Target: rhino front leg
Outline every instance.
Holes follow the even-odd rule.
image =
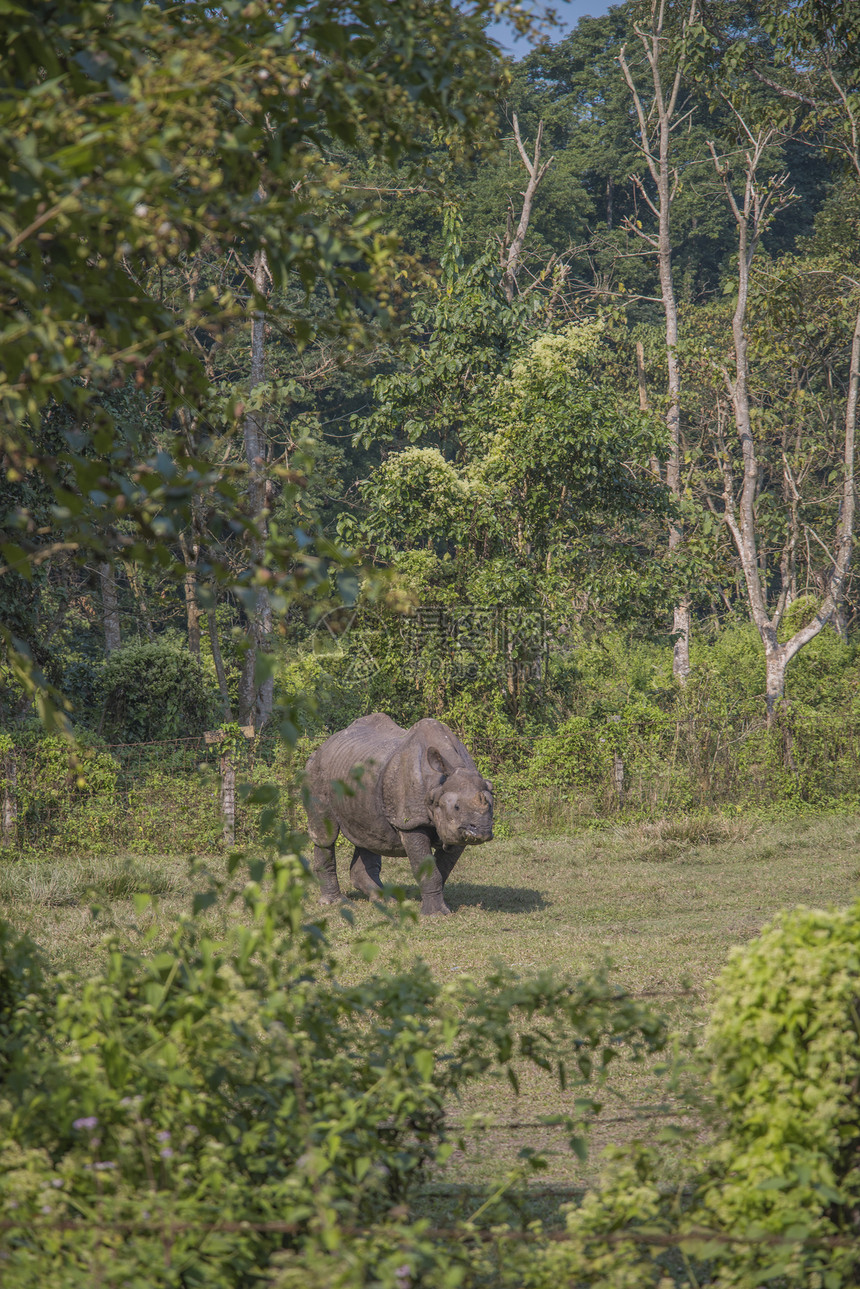
[[[444,901],[443,890],[445,878],[439,868],[429,834],[420,829],[413,832],[404,832],[400,834],[413,873],[420,886],[421,894],[420,912],[424,916],[451,914],[451,910]]]
[[[381,864],[381,856],[373,851],[356,846],[350,868],[350,876],[353,887],[360,892],[370,897],[378,896],[382,890],[382,885],[380,880]]]
[[[328,847],[315,843],[314,850],[313,870],[320,883],[321,888],[320,903],[325,904],[333,904],[338,902],[342,897],[337,875],[335,853],[335,844],[333,841]]]
[[[434,853],[437,866],[442,877],[443,887],[447,880],[466,847],[437,847]]]

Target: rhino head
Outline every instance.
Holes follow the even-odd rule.
[[[477,770],[450,766],[437,748],[431,747],[427,754],[427,762],[432,771],[442,776],[441,781],[432,787],[428,795],[427,803],[431,821],[443,845],[449,847],[479,844],[491,840],[493,833],[493,802],[492,785]]]

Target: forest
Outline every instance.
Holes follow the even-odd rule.
[[[92,111],[89,51],[76,56],[78,107],[41,105],[30,139],[61,129],[73,151],[50,180],[9,161],[14,211],[7,343],[2,615],[8,656],[0,697],[7,729],[27,727],[36,688],[77,728],[116,744],[188,737],[233,721],[260,730],[286,722],[310,735],[393,705],[407,722],[431,713],[459,728],[493,769],[516,776],[520,794],[613,798],[611,744],[626,766],[625,803],[643,810],[790,799],[821,804],[855,798],[853,488],[858,312],[854,271],[860,169],[852,88],[851,26],[800,11],[783,33],[780,7],[730,4],[644,17],[625,4],[546,41],[501,73],[490,68],[463,124],[442,135],[431,104],[390,137],[352,119],[335,86],[323,139],[302,119],[286,145],[275,129],[267,66],[224,92],[251,95],[258,117],[228,119],[209,104],[200,127],[225,141],[184,188],[169,178],[189,163],[181,134],[203,109],[171,83],[139,88],[159,101],[156,166],[149,135],[119,140],[116,166],[93,172],[95,143],[74,142]],[[104,261],[44,258],[59,237],[84,247],[96,233]],[[353,68],[365,95],[400,93]],[[39,299],[23,332],[16,321],[24,299]],[[248,192],[235,207],[222,196],[234,184]],[[217,186],[217,210],[196,199]]]
[[[16,1286],[522,1286],[850,1286],[859,1274],[858,1199],[860,724],[860,586],[855,567],[855,445],[860,384],[860,9],[848,0],[626,0],[568,30],[508,0],[222,0],[0,0],[0,899],[0,1282]],[[336,913],[319,911],[307,859],[302,767],[327,736],[369,712],[450,725],[495,786],[496,837],[454,887],[455,916],[428,927],[392,864],[384,903],[349,898]],[[523,56],[506,57],[490,34],[496,20],[529,39]]]

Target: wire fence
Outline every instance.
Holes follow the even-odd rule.
[[[697,1226],[674,1230],[660,1230],[652,1223],[637,1225],[626,1224],[592,1234],[587,1243],[610,1246],[628,1242],[659,1249],[699,1245],[732,1247],[807,1250],[847,1249],[860,1251],[860,1238],[854,1234],[817,1236],[804,1231],[799,1226],[783,1231],[742,1235],[720,1229]],[[20,1219],[0,1219],[0,1231],[34,1233],[38,1231],[51,1232],[111,1231],[124,1234],[155,1234],[170,1238],[181,1234],[246,1233],[263,1233],[299,1235],[307,1229],[302,1223],[276,1220],[260,1221],[246,1220],[199,1221],[168,1218],[104,1219],[82,1217],[66,1219],[28,1219],[25,1228]],[[465,1227],[449,1226],[422,1226],[419,1238],[477,1244],[488,1242],[503,1245],[507,1242],[550,1243],[583,1242],[583,1233],[550,1229],[485,1228],[470,1225]],[[383,1224],[378,1227],[347,1225],[339,1226],[340,1235],[356,1238],[379,1238],[387,1232]],[[392,1227],[388,1232],[402,1242],[405,1236],[402,1228]],[[584,1188],[571,1193],[579,1196],[585,1193]]]
[[[500,766],[492,776],[507,787],[507,812],[513,817],[528,818],[537,828],[565,823],[574,827],[581,818],[631,816],[656,818],[738,807],[757,809],[785,803],[801,807],[857,809],[860,804],[860,713],[848,710],[821,712],[797,706],[781,713],[769,728],[760,711],[762,704],[749,702],[721,712],[704,703],[698,712],[681,717],[654,709],[645,717],[611,715],[601,720],[578,718],[561,726],[551,738],[538,741],[533,760],[511,775]]]
[[[539,767],[496,772],[498,821],[534,826],[574,824],[581,818],[678,814],[718,808],[727,804],[756,806],[788,801],[817,806],[860,807],[860,714],[795,710],[767,730],[758,708],[717,714],[711,708],[679,721],[667,714],[646,720],[611,717],[582,736],[583,746],[572,750],[562,740],[546,776]],[[99,853],[110,849],[142,854],[186,852],[209,853],[228,845],[252,842],[261,810],[249,802],[242,786],[280,788],[280,810],[291,827],[302,828],[301,771],[313,746],[325,736],[304,740],[293,750],[272,734],[230,741],[229,754],[213,734],[148,742],[121,743],[88,748],[74,766],[61,740],[34,736],[0,752],[0,845],[7,851]]]
[[[296,802],[300,797],[298,770],[303,766],[279,740],[258,738],[224,746],[217,736],[204,735],[153,742],[113,744],[84,749],[81,756],[70,761],[67,748],[56,739],[40,739],[0,755],[0,841],[7,852],[99,853],[113,851],[146,854],[185,852],[205,853],[251,841],[258,827],[260,808],[248,802],[245,789],[267,784],[281,788],[282,810],[290,825],[297,828]]]

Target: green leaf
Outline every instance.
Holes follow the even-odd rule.
[[[12,571],[17,573],[28,581],[32,581],[32,572],[28,556],[22,548],[14,543],[2,542],[0,546],[0,552]]]
[[[435,1065],[435,1060],[433,1052],[427,1049],[416,1049],[412,1055],[414,1063],[422,1079],[426,1082],[432,1081]]]

